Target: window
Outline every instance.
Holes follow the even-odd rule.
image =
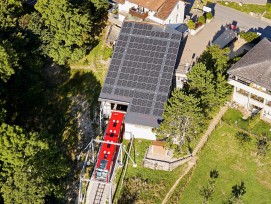
[[[114,135],[114,133],[110,133],[110,137],[113,137]]]
[[[176,24],[178,21],[178,13],[176,16]]]
[[[177,10],[179,10],[179,4],[177,4]]]
[[[107,146],[107,148],[110,148],[111,144],[108,143]]]
[[[171,21],[169,18],[169,23],[170,25]]]

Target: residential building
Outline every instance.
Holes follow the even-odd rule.
[[[271,43],[268,39],[264,38],[247,53],[236,63],[230,68],[228,72],[229,76],[229,84],[234,85],[233,101],[234,101],[244,107],[246,110],[251,111],[261,110],[261,116],[263,119],[270,120],[271,118]]]
[[[157,139],[152,129],[158,127],[162,119],[162,115],[164,110],[164,106],[169,96],[172,85],[173,74],[176,67],[176,62],[181,40],[183,34],[171,28],[158,25],[135,22],[129,22],[125,21],[122,26],[120,33],[115,46],[113,55],[110,63],[109,68],[99,99],[101,103],[101,114],[106,117],[110,116],[112,110],[117,111],[121,111],[126,113],[124,121],[125,125],[125,132],[124,137],[128,139],[132,135],[136,138],[141,138],[153,140]]]
[[[136,17],[141,20],[145,20],[157,23],[163,25],[170,25],[176,27],[182,23],[183,23],[185,14],[185,9],[186,3],[181,0],[114,0],[118,5],[118,17],[120,21],[124,21],[125,18],[129,15]]]

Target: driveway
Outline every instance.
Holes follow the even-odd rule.
[[[201,31],[194,36],[189,35],[186,42],[184,46],[179,65],[179,69],[182,70],[187,62],[191,65],[201,54],[206,48],[209,44],[211,42],[220,34],[221,28],[227,24],[231,24],[233,21],[237,21],[237,25],[243,29],[248,30],[252,30],[263,33],[264,36],[271,36],[271,24],[268,23],[244,13],[235,10],[227,7],[216,4],[214,8],[215,12],[214,20],[206,25]]]

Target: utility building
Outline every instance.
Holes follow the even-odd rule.
[[[143,138],[153,140],[157,139],[155,135],[152,131],[153,128],[158,127],[162,119],[162,114],[171,90],[174,70],[177,65],[176,63],[180,44],[182,37],[182,33],[170,28],[157,25],[143,23],[129,22],[124,22],[118,38],[103,87],[99,97],[101,104],[101,113],[106,116],[110,116],[112,110],[122,111],[126,113],[124,122],[125,124],[125,132],[124,137],[128,139],[133,134],[135,138]]]

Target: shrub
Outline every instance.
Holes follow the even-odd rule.
[[[195,29],[196,25],[196,24],[193,20],[189,20],[187,24],[188,28],[191,29]]]
[[[205,17],[204,16],[200,16],[198,19],[198,23],[205,24]]]
[[[251,138],[247,133],[239,131],[240,132],[237,132],[235,136],[241,143],[242,144],[246,142],[250,142],[251,140]]]
[[[206,15],[206,18],[209,20],[213,18],[213,14],[210,12],[209,11]]]
[[[247,42],[251,42],[260,36],[256,35],[258,34],[254,32],[246,32],[242,31],[241,33],[240,31],[240,37],[242,38]]]

